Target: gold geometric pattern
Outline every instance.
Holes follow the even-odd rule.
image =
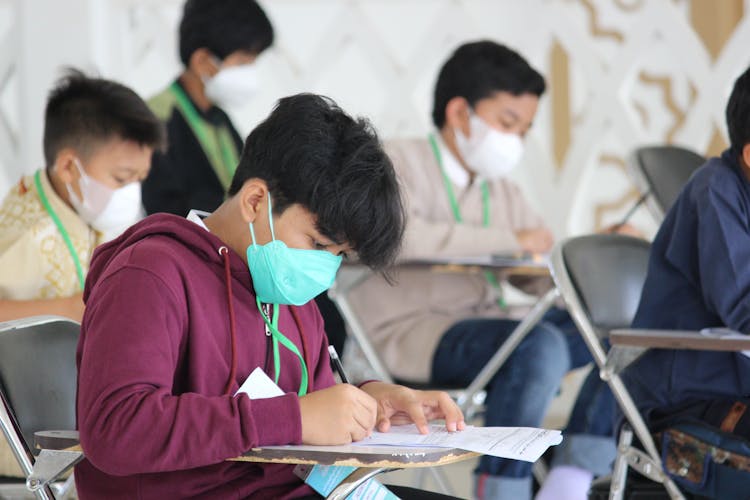
[[[9,193],[0,206],[0,299],[24,300],[69,297],[81,291],[74,261],[60,233],[42,205],[31,177],[26,177]],[[57,214],[67,231],[82,266],[85,276],[92,253],[98,241],[96,234],[74,215],[71,209],[58,210]],[[44,190],[53,205],[63,203],[52,194],[51,187]]]

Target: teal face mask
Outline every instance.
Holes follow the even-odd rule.
[[[249,226],[253,243],[247,249],[247,261],[256,295],[261,302],[269,304],[303,305],[332,286],[343,258],[324,250],[313,250],[288,248],[284,241],[276,240],[274,233],[271,200],[269,193],[268,202],[269,223],[272,241],[264,245],[257,245],[252,222]]]

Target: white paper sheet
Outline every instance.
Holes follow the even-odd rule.
[[[260,399],[277,397],[285,394],[272,379],[258,366],[248,377],[235,394],[234,397],[241,393],[245,393],[252,399]]]
[[[420,434],[415,425],[392,426],[388,433],[373,432],[372,436],[355,444],[366,446],[378,445],[434,447],[456,448],[499,457],[534,462],[551,446],[559,444],[563,439],[560,431],[535,428],[515,427],[480,427],[468,426],[465,430],[457,432],[448,432],[443,425],[430,425],[430,434]]]

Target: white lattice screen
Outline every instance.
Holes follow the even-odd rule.
[[[232,114],[244,133],[266,114],[279,96],[302,91],[322,92],[334,98],[347,110],[370,117],[383,136],[418,135],[428,132],[432,86],[439,66],[453,48],[467,39],[490,38],[506,43],[520,50],[549,80],[553,89],[545,97],[529,140],[524,164],[517,177],[560,235],[591,230],[595,225],[614,221],[626,210],[634,193],[622,165],[630,149],[643,143],[676,142],[703,152],[722,141],[724,104],[733,80],[750,62],[750,16],[741,17],[714,58],[696,27],[690,0],[264,0],[263,4],[277,29],[277,45],[259,60],[264,89],[248,107]],[[0,0],[0,125],[0,187],[4,193],[12,181],[41,164],[41,101],[60,65],[73,63],[125,82],[147,97],[164,85],[179,71],[175,31],[182,0]],[[650,231],[654,225],[644,212],[635,220]],[[56,22],[33,23],[30,18],[54,14]],[[750,0],[744,0],[744,12],[750,12]]]

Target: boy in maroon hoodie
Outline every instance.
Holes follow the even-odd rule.
[[[330,445],[360,440],[375,428],[385,432],[392,423],[415,422],[425,433],[427,420],[443,418],[451,431],[465,426],[460,411],[445,393],[415,391],[399,386],[370,381],[360,388],[333,382],[323,324],[312,298],[331,285],[342,257],[356,252],[359,261],[377,270],[388,266],[396,255],[403,231],[404,214],[394,171],[369,123],[352,119],[327,98],[305,94],[282,99],[269,117],[249,135],[226,201],[204,220],[192,213],[188,220],[167,213],[150,216],[117,239],[99,248],[93,258],[85,290],[86,309],[77,356],[79,371],[77,409],[81,443],[87,458],[76,467],[76,482],[80,498],[293,498],[312,494],[286,465],[227,462],[252,447],[300,443]],[[285,391],[285,396],[253,400],[235,391],[256,367],[261,367]]]

